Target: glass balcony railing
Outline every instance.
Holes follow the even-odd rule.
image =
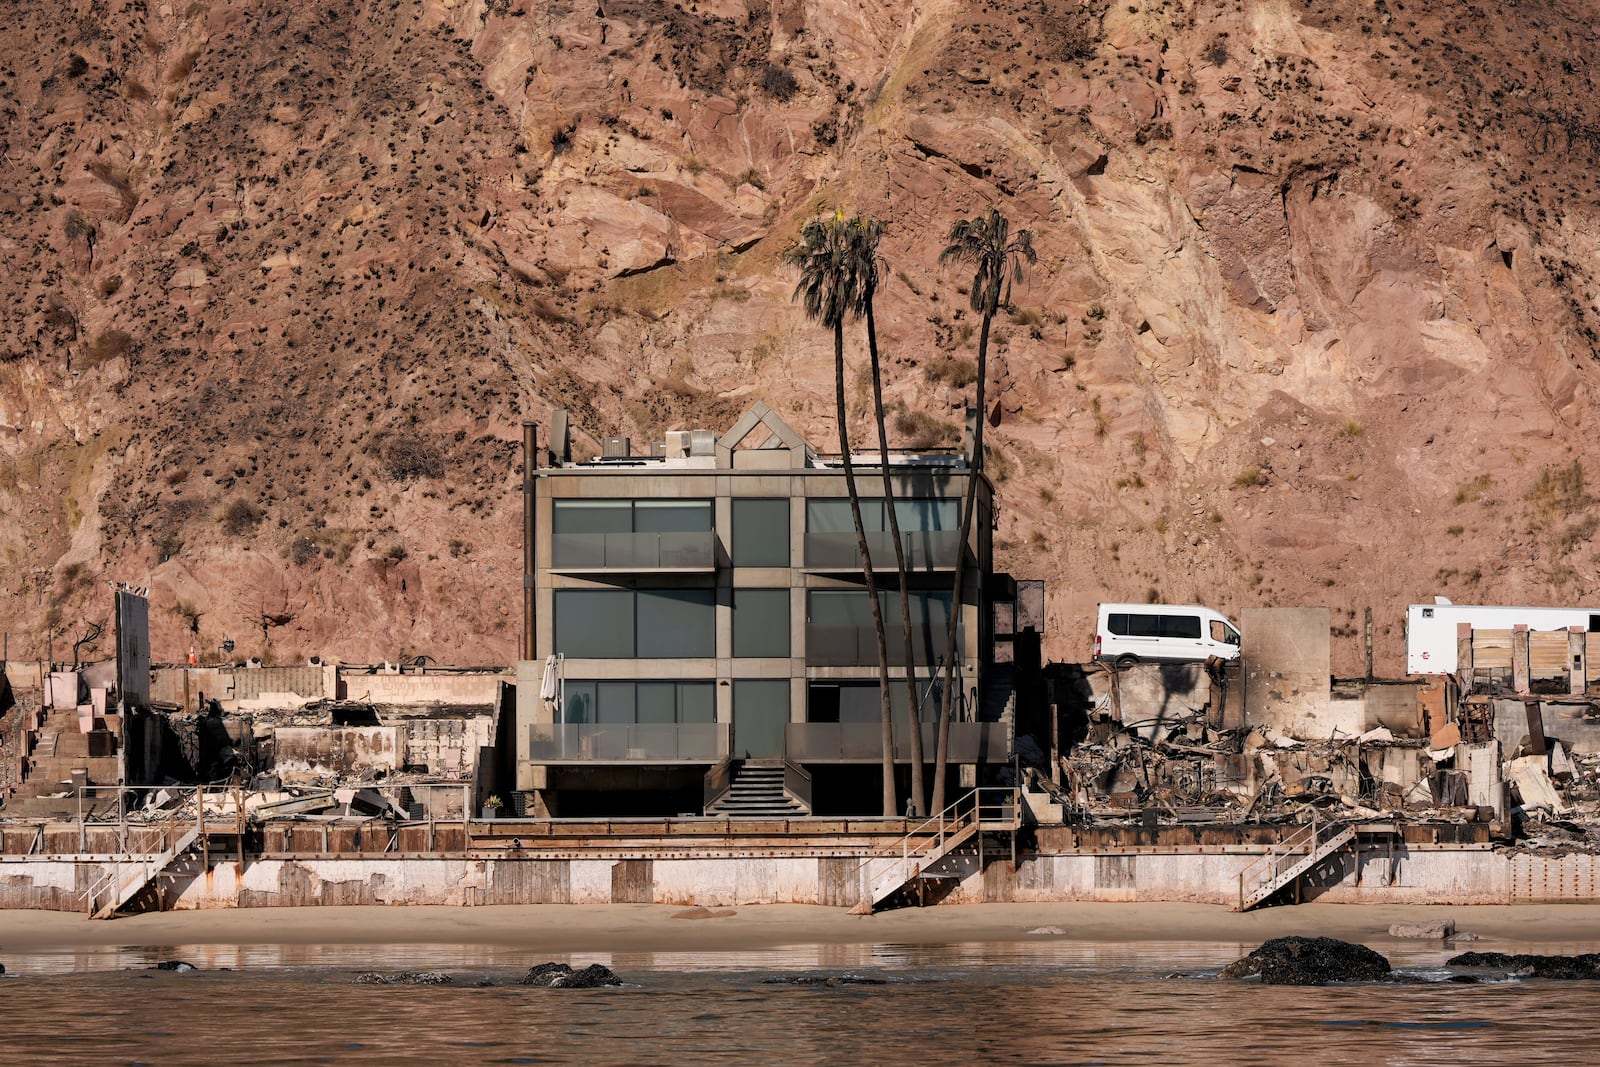
[[[787,726],[785,758],[798,763],[880,762],[882,753],[881,724],[868,722],[846,723],[792,723]],[[1009,724],[1001,722],[952,722],[949,727],[950,761],[954,763],[1002,763],[1009,755],[1010,743]],[[924,758],[931,763],[936,755],[937,726],[926,722],[922,726]],[[911,757],[910,739],[901,723],[895,734],[895,760],[908,763]]]
[[[806,628],[805,662],[809,666],[875,666],[878,661],[875,632],[872,626],[860,626],[808,624]],[[944,655],[946,632],[944,625],[919,627],[913,620],[913,652],[917,665],[924,666],[935,663]],[[886,629],[887,665],[894,667],[907,666],[903,638],[898,615],[892,613],[885,618]],[[962,644],[958,633],[958,656]]]
[[[650,533],[552,534],[552,569],[558,571],[714,571],[716,563],[716,539],[713,531]]]
[[[529,761],[536,763],[714,763],[728,754],[730,743],[729,724],[707,723],[673,724],[637,723],[619,724],[535,724],[530,727]]]
[[[958,531],[902,532],[908,571],[946,570],[955,568],[960,541]],[[808,533],[804,537],[805,568],[815,570],[855,570],[859,568],[857,538],[853,532],[837,533]],[[867,532],[866,537],[874,571],[895,569],[895,556],[892,535],[885,531]]]

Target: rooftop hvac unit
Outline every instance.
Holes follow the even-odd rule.
[[[618,436],[608,436],[603,439],[603,458],[608,459],[628,458],[631,454],[631,442],[629,438]]]
[[[694,456],[714,456],[716,452],[716,436],[711,430],[703,429],[696,429],[689,432],[691,445],[690,454]]]
[[[688,456],[691,444],[691,435],[689,431],[679,430],[671,430],[665,434],[665,456],[670,459],[681,459]]]

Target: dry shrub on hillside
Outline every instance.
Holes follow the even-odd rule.
[[[425,478],[441,478],[445,472],[445,461],[438,449],[415,432],[403,432],[389,438],[382,446],[382,457],[385,469],[391,479],[402,482]]]

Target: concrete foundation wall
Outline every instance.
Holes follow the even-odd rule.
[[[366,904],[648,903],[714,906],[772,903],[809,903],[848,908],[859,900],[857,857],[651,859],[498,859],[311,856],[216,863],[205,873],[196,858],[168,884],[168,906],[179,909]],[[1391,854],[1380,848],[1341,854],[1303,887],[1302,899],[1336,903],[1504,904],[1542,902],[1600,902],[1600,857],[1577,854],[1547,857],[1444,846],[1412,847]],[[1097,852],[1030,857],[1012,870],[1008,859],[991,860],[980,873],[975,859],[966,861],[961,880],[945,902],[1183,901],[1232,906],[1237,897],[1239,873],[1257,857],[1252,852],[1158,853]],[[79,893],[110,868],[98,862],[13,857],[0,860],[0,907],[70,911],[80,908]]]
[[[344,699],[381,704],[451,704],[492,705],[497,702],[500,681],[513,681],[511,673],[501,674],[354,674],[341,672],[339,679],[340,696]]]

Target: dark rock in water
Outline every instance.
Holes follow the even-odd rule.
[[[1246,956],[1223,968],[1219,976],[1225,978],[1240,978],[1259,975],[1263,984],[1284,985],[1321,985],[1330,982],[1381,981],[1389,979],[1392,967],[1386,958],[1367,947],[1326,937],[1311,938],[1292,936],[1269,940]]]
[[[184,973],[199,970],[196,966],[183,961],[172,960],[158,962],[150,969]]]
[[[804,986],[825,986],[830,987],[846,985],[884,985],[888,982],[884,979],[848,974],[840,975],[810,975],[776,976],[763,979],[763,984],[770,984]]]
[[[606,986],[622,986],[623,980],[603,965],[592,964],[580,970],[575,970],[565,963],[547,962],[530,968],[519,984],[541,986],[551,988],[596,988]]]
[[[1554,956],[1492,952],[1467,952],[1447,960],[1447,966],[1499,968],[1511,973],[1556,980],[1583,980],[1600,979],[1600,953],[1589,953],[1571,956]]]
[[[450,984],[454,981],[450,975],[440,972],[424,972],[401,972],[388,975],[371,972],[366,972],[358,975],[354,981],[358,984],[401,985],[441,985]]]

